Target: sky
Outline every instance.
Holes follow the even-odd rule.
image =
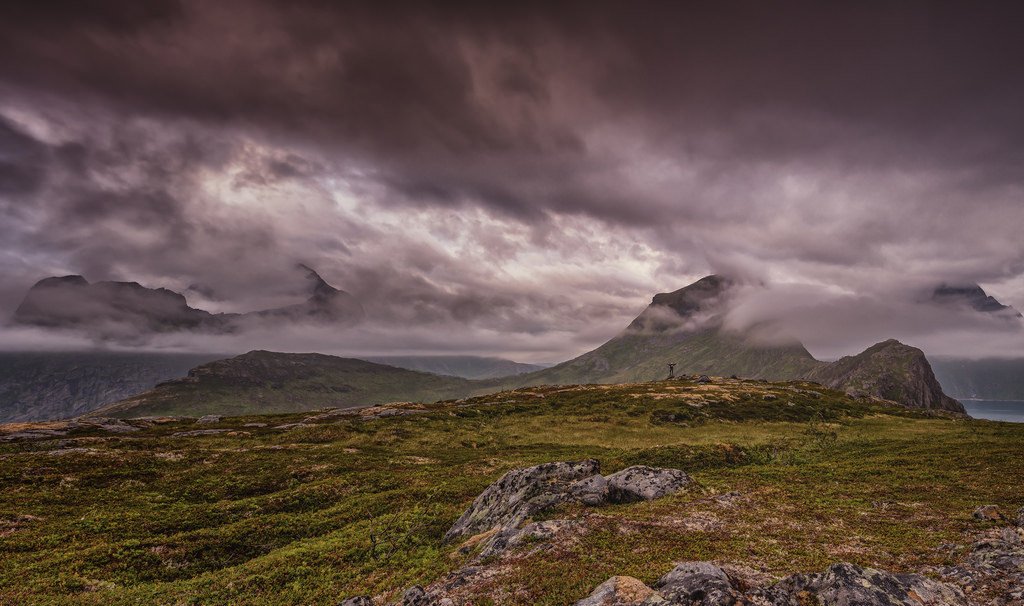
[[[50,275],[81,274],[91,280],[131,280],[184,293],[191,305],[214,311],[245,311],[279,304],[300,261],[363,301],[371,321],[357,330],[335,332],[304,328],[215,343],[171,336],[160,347],[249,347],[371,353],[482,353],[550,363],[580,353],[616,334],[659,292],[675,290],[711,272],[737,276],[756,288],[730,312],[733,325],[776,319],[818,355],[832,358],[893,335],[947,355],[1024,355],[1022,335],[991,319],[922,309],[917,303],[934,285],[978,283],[1003,302],[1024,310],[1024,6],[1011,2],[719,2],[515,3],[343,3],[320,1],[83,0],[65,3],[5,3],[0,9],[0,316],[9,316],[33,282]],[[6,329],[0,347],[68,344],[30,331]]]

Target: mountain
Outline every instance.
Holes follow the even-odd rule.
[[[189,330],[229,332],[237,329],[241,323],[252,319],[307,320],[346,323],[358,322],[365,316],[362,306],[351,294],[330,285],[308,266],[298,265],[306,278],[305,302],[289,306],[240,314],[232,313],[212,313],[189,306],[183,295],[165,288],[147,288],[136,282],[105,282],[90,283],[80,275],[46,278],[33,285],[11,318],[14,324],[52,328],[69,328],[85,330],[101,338],[119,340],[139,340],[149,333]]]
[[[517,377],[509,381],[510,385],[609,383],[645,381],[666,378],[669,363],[676,364],[675,372],[681,374],[736,375],[750,378],[785,379],[799,377],[819,364],[799,342],[778,345],[761,342],[753,333],[728,332],[722,325],[722,313],[732,281],[713,274],[679,290],[655,295],[650,304],[623,332],[591,352],[544,370]]]
[[[299,354],[253,351],[242,355],[201,365],[189,371],[186,377],[165,382],[146,392],[94,411],[92,416],[129,417],[156,416],[245,415],[307,411],[327,407],[350,408],[396,401],[433,401],[464,396],[476,389],[476,385],[468,380],[413,371],[365,361],[313,353]]]
[[[964,399],[1015,400],[1024,400],[1024,359],[961,359],[946,357],[937,357],[932,359],[932,365],[937,379],[947,393],[954,397]]]
[[[87,413],[99,407],[143,392],[166,380],[185,376],[191,368],[220,357],[214,354],[113,353],[108,352],[0,352],[0,422],[21,422],[70,418]]]
[[[1002,358],[976,359],[958,358],[954,356],[933,357],[932,364],[936,376],[945,391],[958,398],[1004,400],[1024,400],[1024,359]],[[1005,305],[986,293],[977,283],[963,286],[940,285],[933,293],[931,301],[945,305],[954,305],[974,310],[983,314],[994,314],[1007,320],[1007,329],[1024,330],[1024,324],[1019,323],[1023,315],[1011,306]]]
[[[154,289],[146,288],[135,282],[99,282],[91,285],[82,275],[44,278],[34,285],[14,313],[12,321],[17,324],[50,328],[91,327],[102,328],[112,325],[126,325],[143,332],[160,332],[203,328],[210,329],[224,329],[226,314],[214,314],[188,306],[185,296],[164,288]]]
[[[830,364],[816,360],[801,343],[771,344],[758,339],[756,328],[745,333],[730,331],[723,327],[723,317],[733,283],[727,278],[711,275],[679,290],[655,295],[650,305],[621,333],[596,349],[571,360],[544,370],[508,379],[503,385],[508,387],[550,384],[617,383],[647,381],[665,378],[669,363],[675,364],[676,374],[701,374],[775,380],[811,379],[856,394],[889,399],[907,407],[964,412],[960,403],[944,394],[923,352],[893,340],[878,344],[860,354]]]
[[[1003,304],[993,297],[989,295],[977,284],[957,285],[942,284],[935,288],[931,295],[931,301],[943,305],[960,306],[967,307],[976,311],[986,313],[999,313],[1003,312],[1010,317],[1022,318],[1021,314],[1012,307]]]
[[[911,408],[966,413],[961,403],[945,394],[923,352],[919,349],[905,345],[893,339],[872,346],[858,355],[845,357],[831,363],[822,365],[804,375],[806,379],[821,383],[829,387],[842,390],[854,396],[871,396],[893,401]]]
[[[519,375],[544,369],[544,366],[516,362],[502,358],[474,356],[376,356],[362,358],[368,361],[423,372],[473,379],[493,379]]]

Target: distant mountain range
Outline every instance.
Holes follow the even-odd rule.
[[[359,322],[365,314],[361,304],[350,294],[331,286],[309,267],[298,264],[297,269],[304,273],[307,286],[306,301],[289,306],[246,313],[212,313],[189,306],[182,294],[163,288],[151,289],[134,282],[120,282],[108,281],[91,283],[79,275],[46,278],[35,284],[13,314],[12,323],[18,325],[81,330],[91,335],[106,339],[131,341],[147,334],[183,330],[190,331],[233,332],[249,321],[263,319],[319,321],[344,324]]]
[[[920,350],[889,340],[858,354],[829,364],[816,360],[799,341],[769,342],[759,338],[760,326],[741,332],[726,330],[722,322],[734,283],[722,276],[709,276],[679,290],[655,295],[649,306],[618,335],[596,349],[547,369],[500,359],[469,356],[375,356],[365,361],[327,356],[257,352],[194,368],[184,380],[186,358],[163,361],[140,356],[133,366],[109,357],[105,371],[81,357],[48,362],[44,353],[8,367],[4,399],[0,401],[0,420],[54,418],[80,414],[128,397],[110,410],[119,414],[177,410],[179,414],[217,411],[248,412],[289,411],[322,406],[356,406],[394,399],[407,400],[465,395],[533,385],[636,382],[665,379],[671,362],[677,374],[731,376],[776,380],[807,378],[863,396],[889,399],[911,407],[962,412],[960,404],[942,392],[941,382],[955,396],[1016,398],[1023,386],[1015,365],[970,363],[960,360],[940,360],[936,374]],[[358,321],[364,310],[352,296],[329,285],[314,270],[301,265],[309,283],[308,300],[292,306],[242,314],[213,314],[189,307],[180,293],[121,282],[89,283],[79,276],[46,279],[34,286],[15,314],[14,322],[36,326],[101,328],[107,323],[126,324],[150,331],[192,329],[235,330],[246,318],[295,318],[344,323]],[[1020,314],[987,295],[979,286],[937,286],[928,301],[933,304],[966,306],[977,311],[1015,317]],[[140,393],[167,379],[173,379],[149,392]]]
[[[0,356],[0,422],[19,422],[71,418],[88,413],[103,405],[123,399],[150,389],[161,382],[186,375],[190,368],[224,356],[216,354],[180,354],[133,352],[125,353],[103,352],[2,352]]]
[[[721,321],[732,282],[717,276],[709,276],[678,291],[656,295],[650,304],[622,333],[595,350],[554,367],[500,379],[477,381],[418,372],[357,360],[312,354],[289,354],[259,351],[201,366],[191,371],[187,378],[167,382],[150,391],[98,410],[96,414],[114,416],[229,414],[238,415],[367,405],[389,400],[417,400],[467,397],[511,388],[536,385],[635,382],[665,379],[671,362],[680,374],[737,375],[747,378],[796,379],[808,378],[858,396],[890,400],[907,407],[961,413],[964,407],[943,393],[922,351],[890,339],[859,354],[831,363],[816,361],[799,342],[770,346],[759,341],[755,335],[726,331]]]
[[[368,361],[423,372],[478,380],[503,378],[541,370],[547,367],[541,365],[521,363],[497,357],[435,355],[437,356],[373,356],[360,358]]]
[[[931,362],[936,376],[946,392],[959,399],[1024,400],[1024,359],[1017,358],[1003,359],[993,358],[972,360],[944,357],[934,357]]]

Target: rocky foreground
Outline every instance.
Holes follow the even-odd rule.
[[[977,538],[966,559],[956,566],[930,572],[934,578],[920,574],[897,574],[844,562],[836,563],[819,573],[797,573],[775,581],[744,567],[704,561],[680,562],[650,587],[632,576],[614,576],[597,586],[590,595],[576,602],[574,606],[808,606],[970,606],[976,604],[1017,605],[1024,601],[1024,506],[1011,522],[995,505],[981,506],[973,513],[976,519],[1010,523]],[[420,585],[407,589],[396,606],[454,606],[473,603],[484,593],[495,571],[518,550],[543,550],[558,542],[571,540],[574,533],[585,532],[585,526],[578,520],[562,519],[533,522],[529,519],[559,505],[574,502],[591,507],[611,503],[650,501],[686,489],[693,480],[682,470],[636,466],[602,477],[599,462],[592,460],[549,463],[510,471],[484,491],[445,534],[445,541],[462,541],[460,551],[477,554],[472,564],[425,588]],[[369,595],[344,599],[341,606],[372,606],[375,602]],[[727,504],[739,495],[729,493],[716,499]],[[983,594],[982,602],[970,597],[974,593]]]

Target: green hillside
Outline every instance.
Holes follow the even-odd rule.
[[[318,354],[294,354],[254,351],[239,356],[206,364],[193,369],[185,378],[166,382],[149,391],[94,411],[92,416],[131,417],[171,415],[178,416],[265,414],[306,411],[326,407],[348,408],[405,400],[430,402],[468,394],[475,385],[464,379],[419,372],[358,360]]]
[[[576,358],[547,369],[513,378],[508,381],[516,385],[635,382],[664,379],[668,374],[668,363],[674,363],[676,374],[700,374],[769,379],[795,379],[822,364],[813,358],[802,345],[780,346],[763,346],[742,335],[730,334],[716,327],[693,332],[671,332],[652,334],[627,331],[594,350]]]

